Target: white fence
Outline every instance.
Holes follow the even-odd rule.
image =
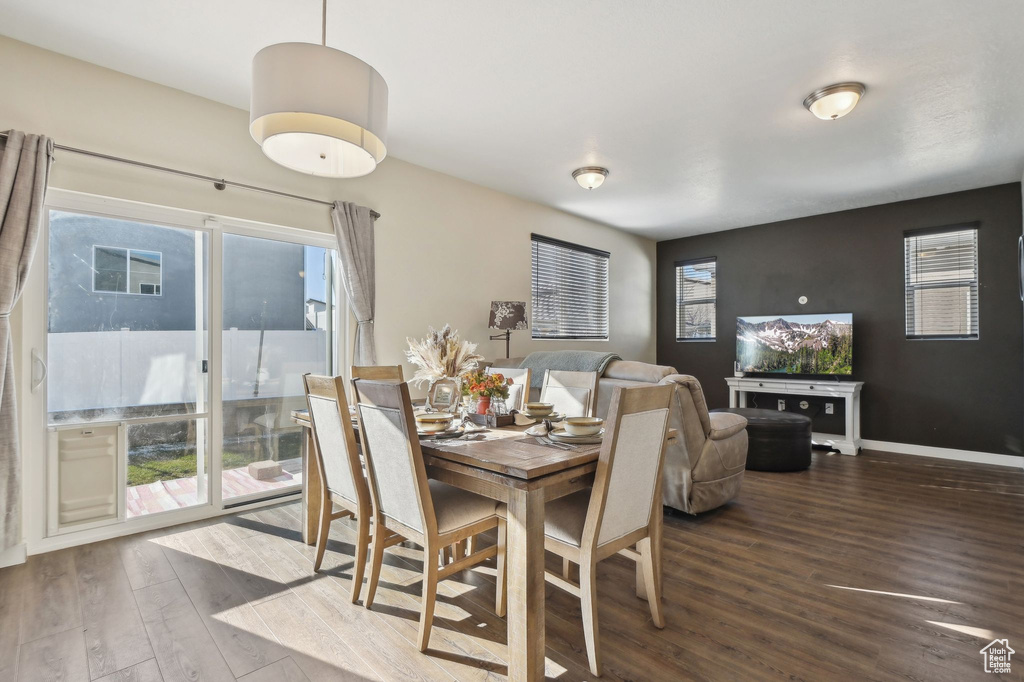
[[[48,335],[48,411],[54,412],[187,403],[196,403],[196,380],[199,375],[196,332],[188,331],[125,331],[58,333]],[[264,397],[298,396],[303,394],[302,373],[325,372],[327,367],[326,331],[265,331],[262,347],[262,359],[257,370],[260,342],[260,331],[230,329],[222,333],[223,354],[222,398],[224,402]]]

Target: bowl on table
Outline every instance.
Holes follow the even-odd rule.
[[[596,417],[572,417],[564,420],[564,429],[569,435],[576,436],[591,436],[599,433],[603,426],[604,420]]]
[[[440,433],[446,431],[451,427],[454,420],[454,415],[447,413],[442,413],[429,413],[419,414],[415,416],[417,428],[421,433]]]
[[[525,411],[528,416],[539,418],[549,417],[553,412],[554,406],[552,403],[540,402],[527,402],[525,405]]]

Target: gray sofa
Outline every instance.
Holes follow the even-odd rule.
[[[667,506],[692,514],[716,508],[736,497],[741,486],[747,454],[746,420],[740,416],[726,413],[709,413],[700,384],[695,377],[676,373],[675,368],[634,361],[612,360],[598,380],[597,416],[606,417],[613,388],[617,386],[630,387],[658,383],[675,385],[676,389],[669,425],[681,434],[667,449],[663,487],[663,502]],[[498,359],[489,364],[496,368],[519,366],[523,358]],[[531,399],[536,400],[540,390],[531,389]]]

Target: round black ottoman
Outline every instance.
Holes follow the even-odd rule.
[[[761,471],[795,471],[807,469],[811,463],[811,448],[812,432],[811,419],[806,416],[787,412],[764,409],[742,408],[722,408],[712,412],[728,412],[747,418],[748,448],[746,469]]]

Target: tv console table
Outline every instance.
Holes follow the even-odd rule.
[[[729,388],[730,407],[747,407],[747,394],[752,393],[765,393],[810,396],[823,396],[843,399],[845,410],[845,432],[843,436],[815,432],[811,435],[814,442],[825,444],[837,449],[843,454],[856,455],[861,447],[860,410],[860,396],[863,382],[802,379],[791,377],[784,379],[777,379],[746,377],[727,377],[726,381]]]

